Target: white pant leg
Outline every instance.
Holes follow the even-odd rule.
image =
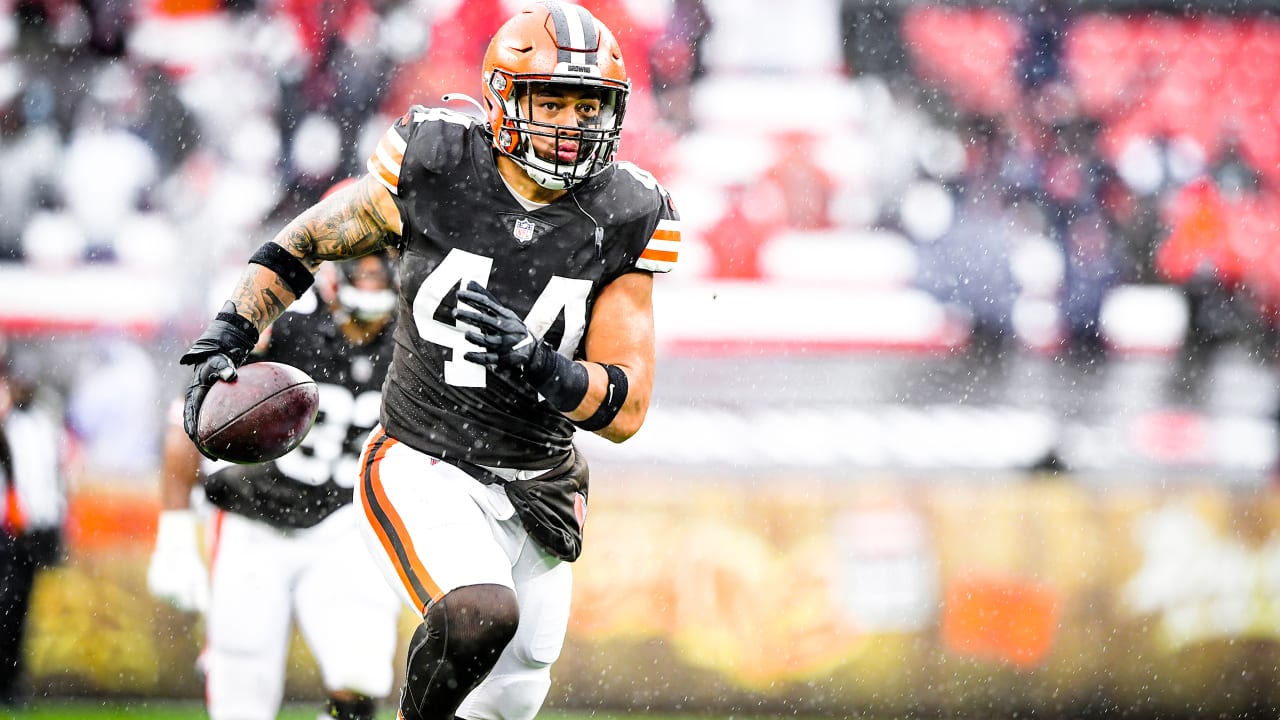
[[[383,581],[359,536],[359,513],[353,505],[339,510],[316,527],[296,534],[294,542],[305,545],[305,563],[294,589],[294,604],[299,628],[318,665],[324,686],[329,691],[348,690],[374,698],[384,698],[391,692],[395,669],[398,623],[401,607],[396,596]]]
[[[361,475],[356,488],[356,503],[361,514],[360,533],[384,578],[419,616],[450,590],[466,585],[496,584],[514,588],[510,559],[494,534],[489,518],[511,518],[514,511],[500,488],[483,485],[456,467],[436,460],[390,438],[378,427],[371,435],[361,462]]]
[[[515,638],[504,650],[491,674],[462,702],[458,716],[475,720],[529,720],[536,715],[550,687],[550,665],[558,658],[567,629],[572,589],[571,566],[544,551],[528,536],[501,486],[482,484],[454,466],[435,460],[389,438],[378,428],[371,434],[362,463],[356,498],[365,518],[360,531],[384,576],[417,613],[424,614],[427,602],[417,600],[429,596],[432,603],[454,588],[477,584],[498,584],[515,589],[520,607],[520,624]]]
[[[537,715],[551,686],[550,667],[559,657],[567,630],[572,592],[572,566],[545,552],[524,531],[516,517],[506,522],[508,535],[524,537],[513,571],[520,610],[520,623],[516,636],[504,650],[492,671],[460,706],[457,715],[468,720],[530,720]]]
[[[292,554],[285,538],[268,526],[231,513],[218,512],[216,521],[218,528],[212,555],[209,609],[207,615],[207,645],[203,658],[206,670],[206,700],[211,720],[272,720],[278,711],[283,695],[286,656],[291,635],[290,594],[293,573]]]

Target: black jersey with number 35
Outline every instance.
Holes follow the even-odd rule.
[[[403,222],[397,345],[385,392],[381,423],[393,437],[433,456],[494,467],[549,468],[569,453],[574,426],[522,381],[466,360],[465,353],[480,349],[464,339],[466,328],[452,318],[457,287],[474,279],[524,320],[531,331],[569,358],[580,358],[593,305],[603,287],[626,272],[668,272],[675,264],[679,243],[679,217],[667,192],[645,171],[629,163],[618,163],[549,204],[526,211],[498,173],[489,137],[474,117],[449,110],[414,106],[387,131],[368,163],[369,172],[393,193]]]

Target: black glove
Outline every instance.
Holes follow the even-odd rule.
[[[548,343],[532,336],[524,322],[479,283],[472,281],[457,291],[458,306],[453,311],[454,319],[474,325],[477,329],[466,331],[465,338],[484,350],[465,353],[464,358],[493,369],[502,368],[514,371],[535,388],[558,409],[567,411],[577,407],[586,393],[589,380],[585,367],[560,355]]]
[[[192,383],[187,387],[183,418],[184,430],[203,455],[207,456],[196,437],[197,421],[200,407],[210,387],[219,380],[230,381],[236,377],[236,367],[243,362],[258,341],[259,333],[250,321],[235,313],[234,304],[227,302],[201,335],[180,359],[180,365],[195,365]]]
[[[524,322],[492,295],[484,286],[472,281],[464,288],[460,288],[457,293],[458,304],[453,313],[455,319],[474,325],[478,330],[468,330],[466,336],[467,340],[482,347],[485,351],[465,353],[464,359],[494,368],[500,367],[514,370],[523,375],[527,370],[535,370],[546,364],[545,352],[555,353],[547,344],[533,337]]]

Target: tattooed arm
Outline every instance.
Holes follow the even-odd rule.
[[[389,245],[400,234],[402,225],[398,209],[388,190],[367,174],[355,183],[331,195],[302,213],[280,231],[272,241],[296,257],[313,274],[325,260],[344,260],[377,251]],[[297,298],[277,273],[258,264],[250,264],[230,297],[236,313],[248,319],[261,333]]]
[[[243,363],[260,336],[311,283],[313,275],[323,261],[352,258],[371,253],[390,244],[389,235],[402,232],[399,211],[388,190],[370,176],[365,176],[354,184],[329,196],[294,219],[271,241],[256,252],[231,297],[179,360],[180,364],[194,366],[193,378],[187,389],[183,413],[183,429],[202,453],[208,453],[200,444],[196,433],[199,411],[205,395],[216,382],[234,380],[237,366]]]

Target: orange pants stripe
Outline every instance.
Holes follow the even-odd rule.
[[[389,449],[397,444],[396,440],[382,431],[368,448],[361,465],[362,501],[363,509],[369,522],[404,586],[423,615],[431,605],[442,597],[443,593],[425,569],[404,526],[403,521],[387,497],[380,478],[379,464]]]

